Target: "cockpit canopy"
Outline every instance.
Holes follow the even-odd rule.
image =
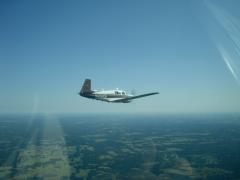
[[[116,90],[114,91],[115,95],[126,95],[126,92],[122,91]]]

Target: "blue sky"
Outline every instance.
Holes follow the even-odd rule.
[[[238,0],[223,1],[219,0],[206,1],[174,0],[149,1],[145,0],[117,1],[113,0],[93,1],[32,1],[0,1],[0,8],[0,108],[0,113],[100,113],[124,112],[143,113],[190,113],[213,112],[240,112],[240,14],[239,10],[240,4]],[[77,94],[85,78],[91,78],[95,89],[108,89],[117,88],[129,90],[135,89],[138,94],[154,91],[159,91],[160,95],[140,99],[128,104],[112,104],[80,98]]]

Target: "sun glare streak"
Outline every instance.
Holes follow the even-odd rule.
[[[232,59],[225,49],[219,45],[218,44],[218,49],[222,57],[231,73],[237,81],[239,84],[238,80],[238,76],[234,70],[232,64],[231,59]]]
[[[216,44],[219,53],[226,64],[227,67],[230,72],[239,85],[240,85],[240,22],[233,16],[226,11],[226,10],[216,6],[208,1],[205,1],[207,7],[215,19],[218,23],[223,29],[227,35],[228,44],[220,39],[222,39],[222,37],[217,37],[216,33],[212,33],[214,37],[213,38]]]
[[[35,93],[34,96],[34,102],[32,112],[32,114],[36,114],[38,109],[39,101],[39,97],[37,93]]]
[[[17,156],[16,172],[13,175],[15,179],[28,179],[31,177],[35,177],[38,179],[48,179],[49,176],[54,178],[52,179],[61,179],[62,176],[65,179],[70,179],[70,167],[69,160],[67,154],[67,149],[64,137],[64,133],[61,127],[59,120],[53,116],[47,115],[40,121],[34,120],[33,124],[31,133],[31,137],[25,148],[21,150]],[[13,160],[9,159],[9,163],[13,163]],[[34,171],[32,168],[34,165]]]

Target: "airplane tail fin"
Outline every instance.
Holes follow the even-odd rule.
[[[85,79],[84,83],[81,89],[80,94],[84,93],[91,92],[91,79]]]

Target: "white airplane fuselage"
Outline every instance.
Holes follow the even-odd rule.
[[[129,94],[128,95],[125,91],[116,89],[117,90],[93,90],[92,95],[95,99],[109,102],[115,102],[117,100],[123,99],[131,97],[133,97],[133,95]],[[123,101],[126,103],[130,102],[130,100]]]

